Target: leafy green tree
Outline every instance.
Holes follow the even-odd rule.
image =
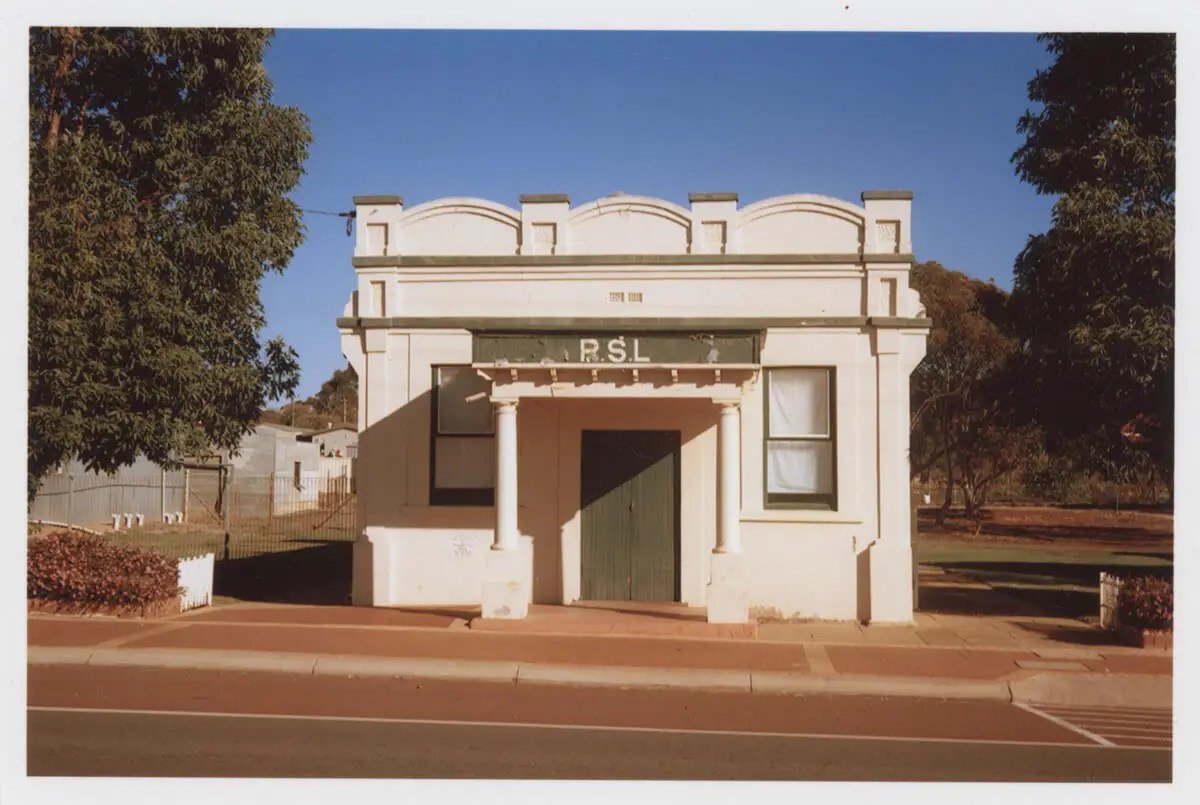
[[[329,380],[325,381],[315,395],[307,400],[318,412],[335,417],[336,422],[357,424],[358,388],[358,377],[352,366],[348,365],[344,368],[335,371]]]
[[[962,490],[969,514],[974,516],[986,500],[988,487],[1020,457],[1011,447],[1029,440],[1011,429],[1005,405],[1009,366],[1017,344],[1006,330],[1007,294],[992,283],[975,280],[932,261],[914,265],[910,279],[932,321],[925,357],[914,372],[910,383],[912,419],[910,465],[914,476],[938,467],[946,484],[942,515],[950,508],[954,487]]]
[[[1016,261],[1012,310],[1022,345],[1021,363],[1026,393],[1019,398],[1028,417],[1045,427],[1053,449],[1087,440],[1100,464],[1116,469],[1127,462],[1132,426],[1138,448],[1149,452],[1170,489],[1173,463],[1173,380],[1175,264],[1175,36],[1150,34],[1054,34],[1041,37],[1056,61],[1029,81],[1029,98],[1041,107],[1022,116],[1017,129],[1027,138],[1013,156],[1017,174],[1041,193],[1057,195],[1051,229],[1031,237]]]
[[[287,403],[277,409],[271,408],[264,411],[260,421],[316,429],[327,427],[331,424],[348,424],[355,428],[358,417],[358,378],[353,368],[348,364],[344,369],[335,370],[332,376],[324,382],[316,394],[306,399]]]
[[[143,454],[162,464],[200,447],[232,448],[256,421],[266,401],[290,394],[298,379],[297,354],[280,340],[261,341],[264,318],[258,286],[265,271],[283,272],[303,236],[299,209],[286,195],[298,185],[311,137],[306,117],[295,109],[271,104],[272,87],[261,60],[272,33],[266,30],[37,28],[30,34],[30,213],[28,470],[31,496],[43,474],[57,462],[76,455],[91,469],[109,472]]]

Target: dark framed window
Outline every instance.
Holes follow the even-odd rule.
[[[836,440],[835,371],[827,367],[776,367],[764,369],[764,506],[768,508],[799,508],[836,509]]]
[[[489,399],[490,383],[469,366],[434,366],[433,371],[430,452],[430,505],[468,505],[489,506],[494,504],[494,432],[493,407]]]

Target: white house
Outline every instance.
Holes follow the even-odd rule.
[[[357,430],[347,425],[340,425],[309,431],[302,437],[304,441],[310,441],[318,446],[321,456],[338,457],[349,457],[351,446],[356,446],[358,439]]]
[[[304,429],[271,423],[259,423],[254,429],[243,437],[238,449],[226,458],[233,468],[247,506],[260,507],[265,503],[273,516],[316,507],[318,502],[320,476],[319,451],[318,445],[299,439],[307,433]],[[256,494],[247,490],[257,489]]]
[[[530,601],[627,600],[675,601],[706,607],[710,622],[742,622],[756,615],[909,622],[913,611],[908,469],[909,375],[924,355],[929,322],[908,277],[911,265],[910,191],[864,191],[861,205],[816,195],[785,195],[739,207],[736,193],[692,193],[688,208],[661,199],[619,194],[572,207],[565,195],[522,195],[520,209],[474,198],[445,198],[406,209],[400,196],[357,196],[356,289],[339,321],[343,350],[360,377],[358,490],[361,536],[355,546],[353,602],[360,605],[480,604],[484,617],[523,618]]]

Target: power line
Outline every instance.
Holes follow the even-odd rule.
[[[305,209],[301,208],[301,212],[307,214],[315,214],[331,216],[342,217],[346,219],[346,233],[348,237],[352,234],[352,225],[353,221],[356,217],[356,212],[353,210],[346,212],[340,212],[316,210]]]

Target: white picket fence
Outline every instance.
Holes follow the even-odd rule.
[[[183,591],[180,597],[180,610],[184,611],[210,605],[212,601],[213,574],[215,554],[210,553],[179,560],[179,584]]]
[[[1100,609],[1100,623],[1102,629],[1114,629],[1119,628],[1119,594],[1124,581],[1120,578],[1102,571],[1099,575]]]

